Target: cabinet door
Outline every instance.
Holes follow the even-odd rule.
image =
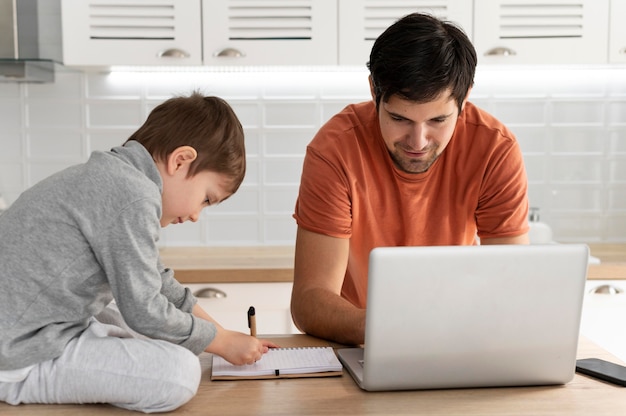
[[[339,0],[339,63],[343,65],[356,65],[363,66],[368,62],[371,49],[376,38],[388,27],[400,18],[414,12],[420,12],[429,13],[441,18],[455,22],[462,27],[470,39],[472,38],[472,17],[473,9],[471,0]]]
[[[560,64],[594,64],[607,63],[608,30],[608,0],[475,0],[475,20],[474,41],[477,51],[479,64],[483,63]]]
[[[290,306],[292,282],[273,282],[271,283],[229,283],[197,284],[185,284],[196,296],[201,307],[220,324],[227,329],[248,333],[247,311],[250,306],[254,306],[256,311],[257,334],[282,334],[299,333],[291,318]]]
[[[609,47],[609,59],[610,63],[626,63],[626,23],[624,19],[626,16],[626,1],[622,0],[611,0],[610,7],[610,24]]]
[[[202,0],[204,65],[337,65],[337,13],[336,0]]]
[[[113,0],[62,0],[63,61],[65,65],[72,66],[145,65],[198,65],[202,64],[200,0],[135,0],[126,3]]]

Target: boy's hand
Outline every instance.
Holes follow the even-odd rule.
[[[237,365],[253,364],[257,361],[271,348],[277,348],[279,346],[269,341],[256,338],[239,332],[218,328],[215,338],[204,351],[219,355],[232,364]]]

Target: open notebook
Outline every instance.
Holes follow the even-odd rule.
[[[574,374],[589,249],[584,245],[553,244],[549,245],[528,245],[376,248],[370,256],[365,342],[364,348],[338,349],[338,356],[360,387],[367,390],[394,390],[562,384],[572,380]]]
[[[292,348],[271,348],[256,364],[236,366],[228,362],[221,357],[213,355],[211,380],[277,378],[334,376],[342,374],[342,365],[338,360],[332,347],[296,347]]]

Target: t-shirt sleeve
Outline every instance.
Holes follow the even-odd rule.
[[[517,236],[528,232],[528,226],[527,219],[528,211],[527,182],[522,153],[516,140],[511,139],[495,149],[484,176],[476,213],[476,219],[479,238],[493,238]]]
[[[296,202],[294,217],[299,226],[310,231],[338,238],[350,238],[352,231],[352,223],[349,181],[340,162],[334,158],[332,153],[326,152],[324,155],[312,146],[308,146],[304,161],[298,198]]]

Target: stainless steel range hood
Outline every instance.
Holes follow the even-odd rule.
[[[0,0],[0,82],[53,82],[55,67],[62,59],[60,0]]]

